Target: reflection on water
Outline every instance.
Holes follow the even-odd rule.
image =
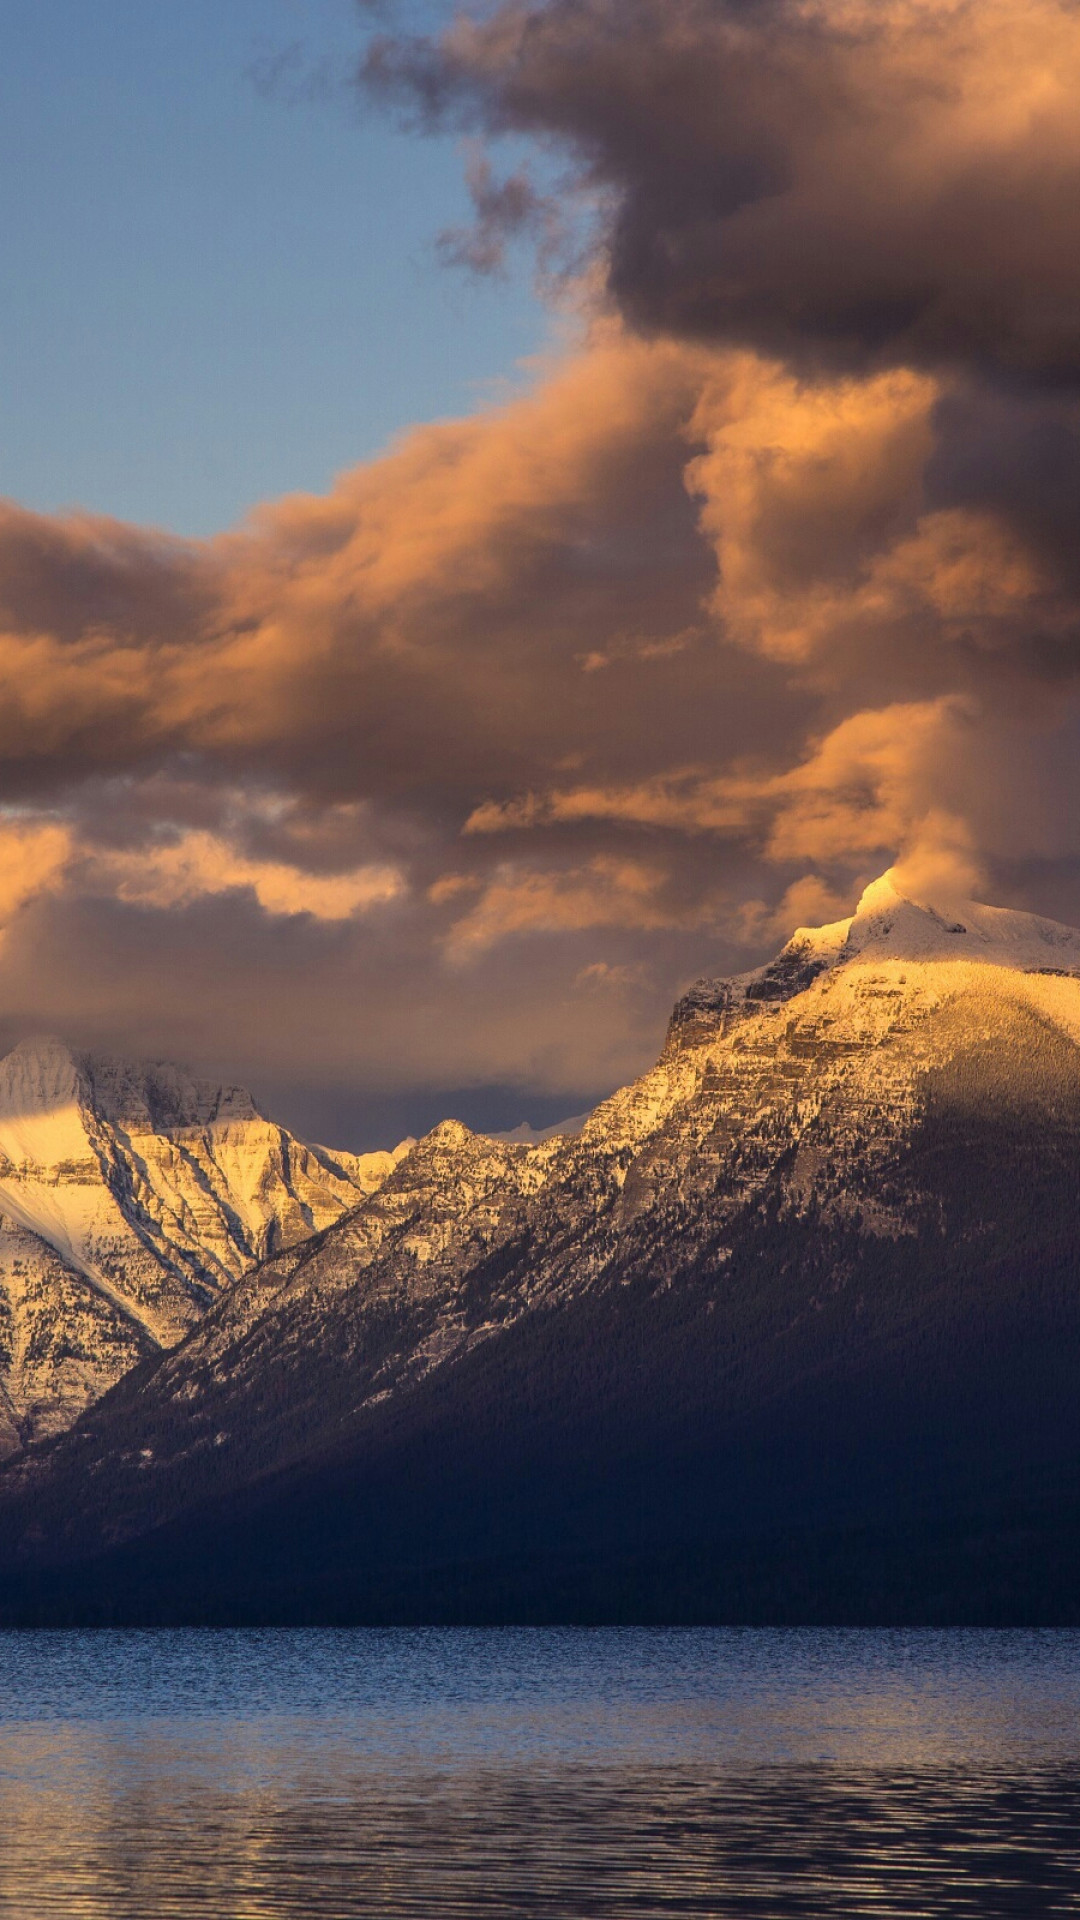
[[[360,1632],[0,1634],[0,1911],[7,1920],[166,1920],[194,1914],[220,1920],[361,1920],[620,1916],[1029,1915],[1080,1913],[1080,1636],[1069,1634],[567,1631]]]

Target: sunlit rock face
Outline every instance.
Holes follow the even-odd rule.
[[[258,1261],[337,1221],[380,1183],[395,1163],[392,1154],[354,1156],[306,1146],[259,1114],[244,1089],[193,1079],[174,1066],[74,1053],[57,1039],[28,1039],[0,1062],[0,1451],[62,1429],[138,1360],[176,1343],[224,1288]]]
[[[189,1334],[51,1449],[24,1454],[0,1480],[0,1536],[25,1540],[30,1514],[52,1560],[88,1552],[220,1499],[242,1505],[274,1472],[322,1474],[321,1460],[347,1460],[363,1493],[364,1567],[398,1528],[403,1558],[418,1527],[434,1554],[548,1551],[545,1527],[588,1544],[601,1535],[634,1553],[668,1529],[790,1523],[825,1495],[856,1504],[868,1474],[903,1476],[930,1455],[970,1486],[990,1485],[1006,1443],[1016,1458],[1056,1459],[1062,1421],[1072,1433],[1075,1381],[1053,1371],[1080,1334],[1080,933],[1052,922],[969,903],[935,906],[906,899],[888,877],[869,888],[851,920],[799,932],[772,964],[736,979],[701,982],[678,1004],[658,1066],[599,1106],[576,1133],[533,1143],[478,1136],[449,1120],[411,1148],[372,1194],[318,1238],[283,1244],[228,1287]],[[214,1213],[188,1231],[184,1285],[221,1285],[207,1260],[229,1237]],[[184,1140],[255,1122],[184,1115]],[[349,1508],[336,1481],[326,1538]],[[179,1135],[154,1132],[166,1158]]]

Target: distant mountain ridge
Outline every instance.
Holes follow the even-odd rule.
[[[861,1618],[1080,1621],[1080,931],[976,903],[920,904],[886,876],[867,890],[850,920],[797,933],[772,963],[745,976],[700,982],[678,1002],[657,1067],[598,1106],[575,1135],[500,1142],[448,1121],[417,1143],[359,1206],[234,1279],[173,1350],[139,1364],[67,1433],[12,1460],[0,1476],[0,1617],[131,1619]]]
[[[0,1062],[0,1450],[6,1451],[65,1426],[137,1361],[178,1341],[211,1302],[256,1261],[331,1224],[377,1186],[395,1164],[392,1154],[354,1156],[306,1146],[262,1116],[244,1088],[194,1079],[175,1066],[75,1052],[55,1038],[25,1040]]]

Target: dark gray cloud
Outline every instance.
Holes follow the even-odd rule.
[[[524,167],[498,177],[487,155],[474,149],[466,162],[466,180],[475,219],[468,226],[445,229],[437,239],[438,252],[445,264],[461,266],[481,275],[504,273],[508,246],[523,237],[534,240],[542,257],[555,249],[562,226],[552,197],[540,193]]]
[[[1080,76],[1080,19],[1072,0],[533,0],[506,0],[479,12],[464,10],[437,36],[379,34],[369,46],[361,77],[369,89],[402,102],[430,125],[533,136],[572,159],[581,188],[601,201],[599,241],[611,296],[634,325],[682,337],[734,341],[818,367],[963,363],[1047,381],[1074,381],[1080,372],[1080,125],[1074,108]]]

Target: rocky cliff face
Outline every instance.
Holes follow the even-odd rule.
[[[173,1066],[75,1054],[57,1040],[27,1040],[0,1062],[0,1451],[64,1428],[136,1361],[177,1343],[215,1298],[255,1262],[328,1226],[374,1190],[395,1164],[390,1154],[358,1157],[307,1147],[260,1115],[244,1089],[194,1080]]]
[[[653,1556],[697,1532],[795,1524],[801,1514],[870,1511],[887,1482],[891,1509],[919,1499],[920,1473],[948,1481],[951,1499],[1038,1460],[1060,1461],[1074,1403],[1080,1341],[1080,931],[971,903],[943,911],[902,898],[888,878],[868,890],[851,920],[797,934],[772,965],[733,980],[701,982],[678,1003],[659,1065],[596,1109],[579,1133],[532,1145],[479,1138],[449,1121],[413,1148],[357,1210],[269,1256],[229,1286],[173,1351],[133,1373],[67,1436],[12,1463],[0,1480],[0,1520],[17,1553],[58,1562],[146,1535],[150,1525],[197,1526],[220,1557],[225,1524],[254,1557],[228,1578],[281,1584],[302,1534],[315,1578],[369,1580],[371,1567],[474,1557],[476,1564],[576,1547]],[[184,1284],[206,1286],[191,1225]]]

